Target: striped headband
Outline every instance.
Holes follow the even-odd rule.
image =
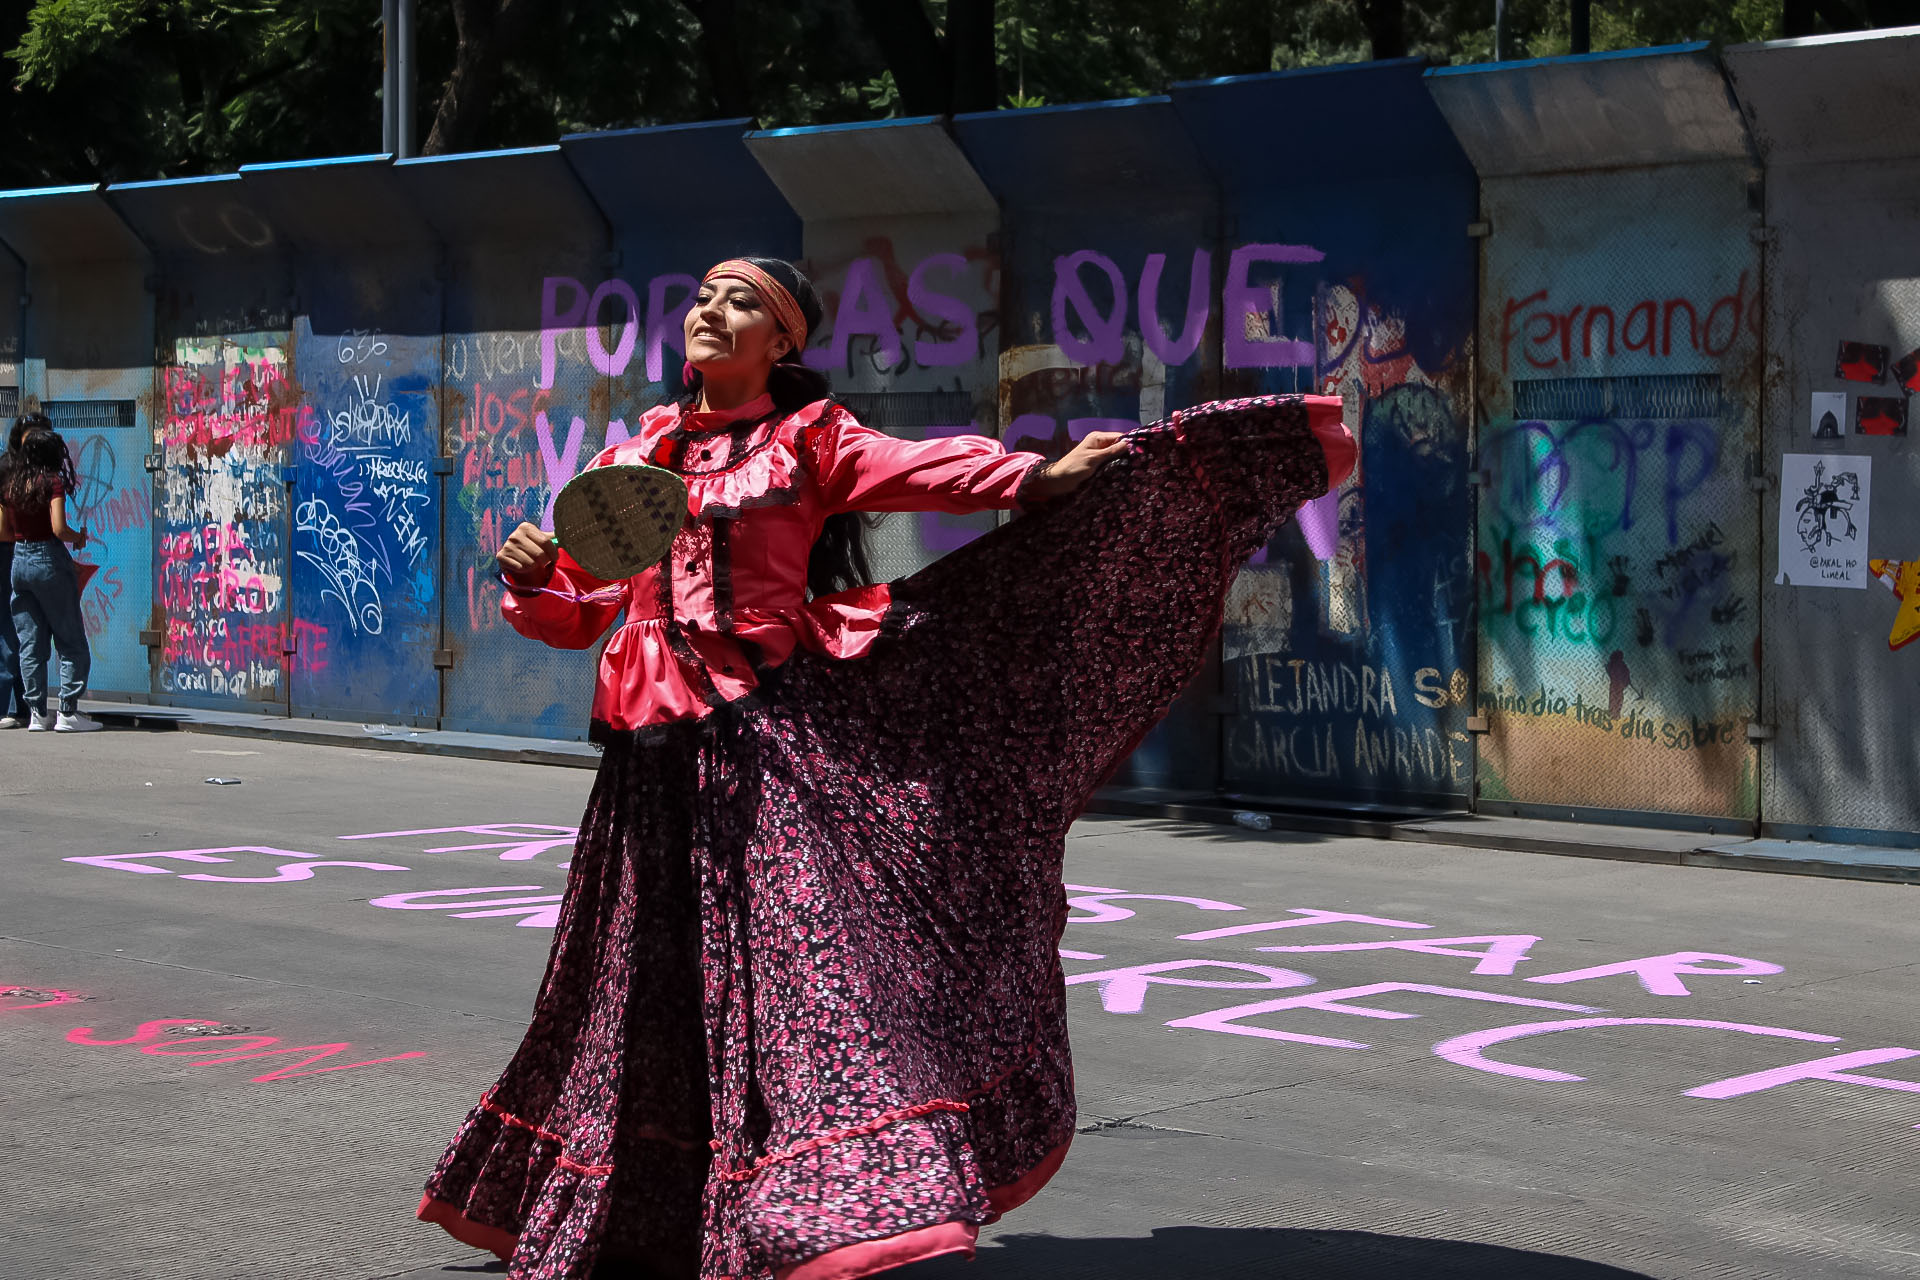
[[[720,277],[735,277],[750,283],[759,293],[779,326],[793,340],[796,356],[806,348],[809,328],[799,305],[787,288],[759,267],[743,259],[729,259],[711,268],[702,282],[709,283]]]

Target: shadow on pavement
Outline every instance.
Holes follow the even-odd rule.
[[[1211,1280],[1215,1277],[1257,1280],[1490,1280],[1648,1280],[1644,1273],[1575,1258],[1485,1244],[1361,1232],[1284,1229],[1237,1229],[1182,1226],[1158,1229],[1148,1238],[1065,1238],[1040,1235],[1002,1235],[984,1243],[972,1265],[957,1258],[936,1259],[885,1274],[905,1280],[1156,1280]]]

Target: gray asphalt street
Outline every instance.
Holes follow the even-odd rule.
[[[1067,859],[1076,910],[1065,939],[1082,1129],[1063,1171],[1035,1201],[984,1233],[978,1261],[923,1263],[913,1280],[1528,1277],[1920,1277],[1920,954],[1914,888],[1099,817],[1075,827]],[[0,738],[0,1280],[244,1280],[488,1276],[500,1265],[412,1219],[421,1184],[453,1128],[517,1044],[545,958],[588,772],[154,732]]]

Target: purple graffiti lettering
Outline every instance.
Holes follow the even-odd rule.
[[[1752,1035],[1771,1036],[1817,1042],[1836,1042],[1838,1037],[1739,1023],[1697,1019],[1600,1017],[1521,1024],[1470,1033],[1439,1042],[1432,1050],[1436,1055],[1460,1065],[1495,1074],[1546,1082],[1576,1082],[1586,1077],[1563,1071],[1494,1061],[1483,1057],[1484,1049],[1506,1041],[1569,1030],[1640,1025],[1675,1026],[1734,1031]]]
[[[1600,1012],[1590,1007],[1419,983],[1385,982],[1230,1007],[1168,1022],[1169,1027],[1201,1030],[1340,1048],[1365,1049],[1371,1047],[1359,1041],[1241,1025],[1239,1019],[1299,1008],[1371,1018],[1393,1020],[1416,1018],[1418,1014],[1345,1003],[1352,999],[1395,992],[1408,992],[1483,1002],[1589,1013]]]
[[[1244,924],[1179,935],[1181,940],[1210,940],[1272,930],[1310,926],[1326,923],[1357,923],[1397,929],[1431,929],[1433,925],[1353,913],[1328,911],[1317,909],[1288,909],[1289,914],[1304,917],[1300,919]]]
[[[1312,367],[1316,361],[1313,342],[1278,337],[1280,321],[1279,284],[1253,285],[1248,282],[1249,269],[1256,263],[1299,264],[1321,262],[1325,254],[1306,245],[1248,244],[1235,249],[1230,257],[1223,293],[1223,361],[1228,369],[1253,368]]]
[[[580,280],[566,276],[548,276],[543,279],[541,302],[541,334],[540,341],[541,367],[537,387],[544,389],[553,387],[555,380],[559,339],[563,333],[579,327],[587,315],[588,290]],[[571,290],[572,299],[563,311],[559,305],[561,289]]]
[[[677,273],[667,273],[653,277],[649,283],[646,329],[646,376],[651,383],[664,381],[664,349],[669,346],[683,357],[685,352],[684,321],[698,290],[698,282],[693,276]],[[681,297],[669,305],[669,291],[677,286],[681,291]]]
[[[1304,503],[1297,511],[1295,519],[1300,528],[1312,555],[1319,561],[1330,561],[1337,552],[1339,543],[1339,516],[1340,494],[1336,489]]]
[[[1091,914],[1068,917],[1068,923],[1110,922],[1132,918],[1136,914],[1132,909],[1111,905],[1116,900],[1131,900],[1180,902],[1205,911],[1241,911],[1243,907],[1214,900],[1176,895],[1132,893],[1119,890],[1088,886],[1066,885],[1069,905]]]
[[[931,255],[916,266],[908,281],[908,301],[916,311],[943,321],[942,333],[948,324],[957,326],[958,332],[951,340],[934,342],[916,338],[914,345],[914,360],[924,367],[950,367],[965,364],[977,357],[979,351],[978,320],[972,308],[959,300],[934,290],[927,282],[927,272],[937,269],[949,271],[958,277],[966,270],[966,258],[957,252]]]
[[[1119,364],[1124,360],[1125,346],[1122,334],[1125,325],[1128,293],[1125,278],[1113,260],[1090,249],[1055,258],[1055,282],[1052,295],[1051,314],[1055,343],[1068,358],[1082,365]],[[1086,263],[1096,265],[1108,278],[1114,300],[1109,311],[1104,314],[1091,298],[1079,271]],[[1090,336],[1081,340],[1070,327],[1068,316],[1069,301]]]
[[[1299,972],[1247,963],[1189,959],[1136,965],[1070,976],[1066,980],[1067,986],[1097,982],[1103,1007],[1109,1013],[1134,1014],[1141,1012],[1148,987],[1155,984],[1212,989],[1282,989],[1312,985],[1315,979]],[[1221,969],[1257,975],[1254,981],[1225,981],[1166,977],[1162,974],[1197,969]]]
[[[535,429],[548,487],[548,495],[538,522],[543,529],[551,526],[553,505],[562,486],[576,474],[586,426],[584,419],[576,416],[571,419],[564,453],[556,449],[552,428],[546,412],[535,414]]]
[[[1899,1080],[1857,1074],[1850,1069],[1919,1057],[1920,1049],[1886,1047],[1851,1052],[1725,1079],[1687,1091],[1687,1096],[1721,1099],[1757,1092],[1804,1080],[1819,1080],[1899,1091],[1920,1093],[1920,1082]],[[1839,1038],[1801,1034],[1795,1037],[1829,1042]]]
[[[1726,976],[1776,974],[1783,971],[1782,966],[1766,961],[1721,954],[1686,951],[1624,961],[1566,972],[1530,977],[1526,981],[1543,984],[1565,984],[1631,973],[1637,977],[1642,987],[1652,995],[1685,996],[1691,994],[1679,975],[1713,975]],[[1724,968],[1705,967],[1707,962],[1728,965]]]
[[[1181,365],[1194,354],[1202,340],[1210,308],[1209,292],[1211,255],[1206,249],[1196,249],[1193,254],[1184,324],[1179,339],[1170,339],[1161,324],[1158,306],[1158,294],[1167,255],[1158,253],[1148,255],[1140,279],[1137,307],[1138,323],[1147,348],[1166,366]]]
[[[832,339],[829,348],[811,348],[803,355],[806,363],[817,369],[845,369],[849,367],[849,344],[856,334],[865,334],[875,338],[888,368],[895,368],[901,363],[903,349],[899,333],[894,325],[878,265],[873,258],[857,258],[849,265],[833,322]]]
[[[1477,975],[1511,975],[1518,964],[1529,959],[1528,950],[1541,939],[1536,935],[1477,935],[1461,937],[1284,946],[1268,946],[1257,948],[1263,952],[1331,952],[1381,950],[1397,950],[1434,955],[1472,958],[1478,961],[1472,972]]]
[[[617,277],[602,282],[594,291],[584,310],[587,327],[586,344],[590,361],[598,372],[611,376],[623,374],[632,357],[639,335],[641,311],[639,301],[632,287]],[[616,347],[610,353],[605,349],[599,330],[603,304],[610,297],[618,297],[626,306],[626,315]],[[545,345],[543,340],[543,372],[546,367]]]

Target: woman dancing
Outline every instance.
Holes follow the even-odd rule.
[[[688,392],[589,464],[648,462],[685,478],[689,515],[663,563],[619,584],[591,578],[534,525],[521,524],[499,550],[508,620],[525,635],[562,648],[588,648],[626,611],[602,656],[590,735],[604,747],[531,1026],[504,1073],[470,1113],[429,1181],[419,1216],[505,1259],[515,1280],[632,1276],[693,1280],[847,1280],[973,1246],[978,1227],[1033,1196],[1061,1165],[1076,1122],[1058,942],[1068,913],[1061,881],[1064,835],[1094,789],[1158,719],[1205,658],[1235,571],[1295,507],[1345,478],[1356,452],[1331,397],[1274,397],[1205,405],[1129,434],[1094,433],[1053,464],[976,436],[905,442],[860,425],[800,358],[822,309],[813,285],[787,262],[756,258],[723,262],[708,273],[685,322]],[[893,585],[865,585],[858,512],[1022,510],[1023,516]]]

